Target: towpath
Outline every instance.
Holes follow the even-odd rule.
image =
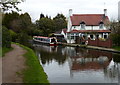
[[[116,49],[102,47],[92,46],[87,45],[86,47],[86,45],[74,44],[62,43],[58,43],[58,45],[62,45],[75,47],[80,47],[89,49],[93,49],[98,50],[111,52],[118,53],[120,53],[120,51],[118,50],[114,50]]]
[[[23,77],[22,79],[23,75],[21,73],[25,68],[26,67],[25,64],[25,57],[23,56],[26,52],[26,50],[25,50],[21,47],[15,44],[10,45],[14,48],[13,50],[7,53],[6,53],[4,57],[2,57],[2,68],[1,66],[2,70],[2,83],[23,83]]]

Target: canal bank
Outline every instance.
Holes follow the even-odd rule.
[[[120,51],[110,48],[100,47],[94,46],[84,45],[76,44],[64,43],[58,43],[58,45],[61,45],[74,47],[79,47],[88,49],[92,49],[104,51],[112,52],[116,53],[120,53]]]
[[[18,43],[14,43],[25,49],[26,50],[28,51],[23,55],[26,59],[26,63],[25,63],[27,67],[23,72],[23,76],[24,74],[23,78],[23,82],[26,83],[47,83],[49,85],[49,81],[47,80],[47,76],[43,69],[43,68],[40,64],[38,60],[38,58],[35,54],[33,50],[25,46]]]

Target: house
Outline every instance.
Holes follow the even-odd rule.
[[[104,9],[104,14],[72,14],[72,9],[69,10],[69,15],[68,19],[67,28],[66,36],[65,36],[67,43],[76,43],[77,37],[78,39],[81,38],[87,39],[90,38],[92,40],[96,40],[94,39],[99,38],[107,39],[109,34],[111,31],[109,29],[109,19],[107,15],[107,9]]]

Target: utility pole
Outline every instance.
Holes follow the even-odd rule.
[[[120,0],[118,3],[118,20],[120,23]]]

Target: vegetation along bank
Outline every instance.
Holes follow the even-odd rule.
[[[23,45],[16,43],[16,44],[20,46],[26,50],[28,51],[24,54],[24,55],[26,59],[26,63],[27,67],[23,72],[24,77],[23,78],[23,82],[26,83],[48,83],[49,85],[49,81],[47,80],[47,76],[42,67],[39,63],[39,62],[36,55],[35,54],[33,50]]]

